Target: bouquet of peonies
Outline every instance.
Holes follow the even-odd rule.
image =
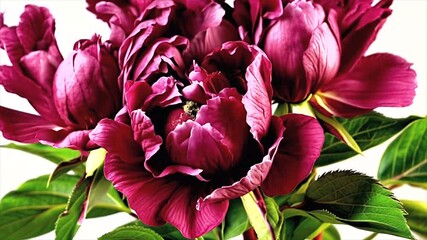
[[[411,104],[415,95],[416,73],[404,58],[388,53],[365,54],[391,12],[391,0],[347,0],[238,0],[234,1],[208,0],[87,0],[87,9],[110,27],[110,36],[93,35],[90,39],[77,40],[72,50],[63,58],[55,38],[55,21],[47,8],[27,4],[17,26],[8,26],[0,12],[0,46],[7,54],[10,64],[0,66],[0,83],[5,90],[28,100],[36,112],[28,113],[0,106],[0,130],[4,138],[18,142],[0,145],[40,156],[56,163],[53,173],[27,181],[0,201],[0,239],[29,239],[54,230],[57,239],[72,239],[86,219],[125,211],[136,219],[116,229],[106,229],[101,239],[226,239],[238,237],[245,239],[341,239],[334,224],[346,224],[360,229],[412,239],[414,232],[427,237],[427,202],[396,199],[390,190],[406,184],[426,189],[427,181],[427,118],[414,116],[394,119],[372,111],[379,107],[403,107]],[[395,136],[381,159],[376,178],[353,170],[338,170],[317,174],[316,168],[348,159]]]

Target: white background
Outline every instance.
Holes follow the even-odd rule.
[[[389,117],[405,117],[411,115],[426,116],[427,112],[426,62],[427,56],[427,40],[426,36],[427,22],[427,0],[396,0],[392,7],[394,11],[370,49],[368,53],[381,52],[390,52],[401,56],[414,63],[413,67],[417,72],[418,85],[417,92],[413,105],[405,108],[398,108],[378,109]],[[56,34],[58,45],[64,57],[71,51],[74,42],[82,38],[88,39],[95,33],[101,34],[106,39],[110,33],[106,24],[98,20],[91,14],[85,10],[86,5],[84,0],[35,0],[31,1],[13,0],[0,0],[0,11],[5,13],[5,23],[10,26],[17,25],[25,5],[30,3],[48,7],[56,20]],[[55,165],[40,158],[14,150],[0,149],[0,198],[27,180],[44,174],[48,174],[54,170]],[[379,162],[379,160],[388,142],[384,144],[364,152],[364,156],[358,156],[351,159],[319,170],[321,172],[334,169],[354,169],[375,177]],[[105,233],[133,219],[125,214],[118,214],[106,217],[86,220],[74,239],[95,239]],[[25,100],[7,93],[0,86],[0,105],[28,112],[35,112]],[[427,192],[415,188],[405,187],[394,191],[397,197],[401,199],[417,199],[427,202]],[[362,239],[371,233],[344,226],[339,226],[343,239]],[[8,58],[2,50],[0,57],[0,64],[9,64]],[[388,235],[380,235],[375,239],[401,239]],[[35,239],[53,239],[55,235],[51,233]],[[9,142],[0,136],[0,144]]]

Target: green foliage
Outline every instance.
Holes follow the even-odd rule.
[[[402,200],[403,205],[408,214],[406,217],[408,224],[412,230],[424,237],[427,238],[427,203],[425,202],[416,201],[412,200]]]
[[[121,227],[132,226],[136,226],[150,229],[157,233],[166,239],[181,240],[186,240],[186,238],[182,236],[182,234],[176,228],[169,224],[165,224],[161,226],[150,226],[145,224],[138,220],[137,220],[124,225]]]
[[[407,118],[397,119],[388,118],[376,112],[350,119],[335,118],[347,131],[357,143],[361,150],[363,151],[378,145],[384,142],[407,126],[409,124],[418,119],[420,117],[411,116]],[[323,166],[344,160],[357,155],[357,153],[339,139],[328,133],[325,136],[325,140],[321,155],[316,162],[317,167]]]
[[[425,184],[427,181],[427,118],[421,119],[414,122],[407,128],[387,147],[381,160],[378,172],[378,178],[385,183],[393,184],[412,183],[415,185],[420,184]]]
[[[164,240],[161,236],[151,229],[136,225],[130,225],[126,226],[123,226],[116,229],[100,237],[99,240],[123,240],[127,239],[138,240]]]
[[[3,240],[12,239],[22,239],[29,238],[41,235],[54,230],[54,225],[58,217],[65,209],[67,202],[68,196],[72,191],[73,187],[78,181],[77,177],[66,175],[60,177],[46,188],[49,175],[45,175],[40,177],[30,180],[21,185],[18,189],[7,194],[0,202],[0,231]]]
[[[223,239],[229,239],[233,237],[237,236],[241,234],[250,227],[249,219],[248,218],[244,208],[240,199],[234,199],[230,201],[229,207],[225,218],[222,225],[222,233]]]
[[[307,190],[304,208],[324,222],[329,222],[334,223],[337,221],[365,230],[395,235],[406,238],[412,238],[411,234],[404,217],[404,211],[400,203],[393,197],[391,192],[382,186],[374,179],[365,175],[351,171],[337,171],[330,172],[322,176],[317,180],[311,183]],[[324,210],[315,212],[311,210]]]
[[[80,151],[73,150],[66,148],[55,148],[50,146],[37,143],[35,144],[19,144],[11,143],[6,145],[0,145],[1,148],[6,148],[20,150],[46,159],[56,164],[58,164],[64,161],[68,161],[76,158],[80,156]]]

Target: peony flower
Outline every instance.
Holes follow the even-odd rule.
[[[238,40],[237,31],[231,23],[224,18],[225,12],[222,6],[226,7],[226,4],[219,4],[212,0],[191,1],[177,0],[126,1],[111,0],[107,1],[92,0],[88,0],[88,10],[96,14],[97,17],[109,22],[110,27],[112,32],[110,38],[115,46],[127,49],[129,45],[136,44],[148,45],[153,39],[161,37],[170,37],[176,35],[180,35],[187,38],[192,42],[190,51],[193,55],[187,58],[200,60],[199,59],[226,41],[234,40]],[[127,59],[131,58],[137,53],[120,51],[123,52],[119,60],[129,62]],[[141,36],[136,39],[136,35]]]
[[[378,107],[398,107],[410,105],[415,94],[415,72],[410,68],[411,64],[401,57],[387,53],[379,53],[368,56],[364,56],[367,49],[375,38],[377,33],[390,13],[389,6],[392,2],[388,0],[380,1],[377,5],[371,6],[372,1],[328,1],[318,0],[314,2],[303,0],[290,1],[282,6],[275,4],[256,1],[242,1],[236,2],[235,19],[239,22],[238,16],[250,15],[252,24],[262,22],[262,24],[249,26],[241,25],[240,29],[246,29],[245,33],[252,33],[251,39],[263,49],[271,61],[273,68],[273,86],[275,99],[280,102],[298,103],[309,99],[314,108],[325,115],[330,116],[351,117],[369,112]]]
[[[81,40],[76,43],[73,51],[64,61],[58,50],[54,35],[54,20],[46,8],[27,5],[24,12],[21,16],[21,21],[17,27],[8,27],[3,25],[0,31],[1,44],[8,54],[13,66],[0,66],[0,84],[8,91],[27,99],[39,115],[29,114],[0,106],[0,128],[5,138],[25,143],[43,142],[60,147],[71,147],[86,150],[96,147],[89,140],[88,134],[101,118],[113,117],[120,108],[121,96],[117,79],[119,72],[116,60],[109,49],[108,45],[102,44],[98,35],[89,40]]]
[[[127,198],[130,206],[144,223],[151,225],[160,225],[168,222],[180,230],[186,238],[200,237],[222,223],[228,208],[229,200],[242,196],[260,186],[270,196],[288,193],[309,174],[323,144],[323,131],[315,119],[304,115],[289,114],[280,118],[271,115],[271,64],[260,49],[242,42],[227,42],[204,57],[199,63],[193,62],[189,64],[182,60],[190,42],[181,36],[158,39],[129,65],[127,71],[140,73],[137,81],[129,80],[125,83],[125,101],[129,115],[119,116],[116,121],[104,118],[90,134],[91,140],[108,151],[105,163],[105,175]],[[134,45],[134,49],[121,49],[130,52],[136,52],[141,45]]]

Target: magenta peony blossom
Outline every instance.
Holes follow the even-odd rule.
[[[108,45],[102,44],[99,36],[95,36],[90,40],[81,40],[76,43],[73,52],[64,60],[59,52],[54,35],[54,20],[46,8],[27,5],[24,12],[21,16],[21,21],[17,27],[9,27],[2,24],[0,31],[1,46],[6,50],[13,66],[0,66],[0,84],[8,91],[27,99],[39,115],[29,114],[0,106],[0,128],[5,138],[25,143],[43,142],[60,147],[70,147],[87,150],[96,146],[90,142],[88,135],[100,119],[107,117],[113,117],[121,107],[121,96],[117,79],[119,72],[117,61],[113,56]]]
[[[309,174],[323,144],[323,131],[315,119],[307,116],[290,114],[280,118],[271,115],[271,64],[262,51],[243,42],[227,42],[201,59],[200,63],[193,62],[189,64],[182,60],[190,46],[186,38],[177,36],[155,40],[150,47],[131,45],[131,49],[120,49],[129,52],[138,52],[140,47],[144,48],[143,54],[139,55],[123,70],[138,74],[137,81],[129,80],[125,82],[125,100],[129,116],[119,116],[115,121],[108,119],[102,120],[90,135],[91,139],[108,151],[105,166],[106,177],[127,197],[130,206],[145,224],[158,225],[168,222],[179,229],[185,237],[192,238],[205,234],[221,223],[227,211],[229,200],[242,196],[260,186],[268,195],[287,194]]]
[[[234,16],[241,29],[241,37],[258,45],[263,49],[271,61],[273,68],[273,78],[272,82],[276,101],[297,103],[312,97],[310,101],[316,110],[329,116],[351,117],[369,112],[378,107],[398,107],[410,105],[415,94],[416,84],[415,80],[416,74],[410,67],[410,63],[400,57],[387,53],[379,53],[368,56],[364,56],[367,49],[373,41],[386,18],[392,11],[388,8],[392,1],[384,0],[371,7],[372,1],[365,0],[361,1],[321,0],[311,1],[301,0],[289,1],[280,6],[280,1],[273,1],[269,2],[240,0],[236,2]]]
[[[154,39],[162,37],[171,37],[175,35],[183,35],[191,41],[191,51],[193,55],[189,58],[198,60],[215,48],[220,46],[223,42],[233,40],[238,40],[237,29],[228,21],[224,17],[225,11],[222,7],[228,5],[218,3],[212,0],[191,1],[179,0],[124,1],[114,0],[105,1],[93,0],[87,0],[88,4],[88,10],[96,14],[97,17],[109,22],[111,30],[111,34],[110,38],[116,46],[127,49],[130,44],[141,44],[145,45]],[[124,58],[132,58],[135,53],[128,52],[128,53],[122,51],[121,61]],[[138,35],[140,37],[132,37]]]

